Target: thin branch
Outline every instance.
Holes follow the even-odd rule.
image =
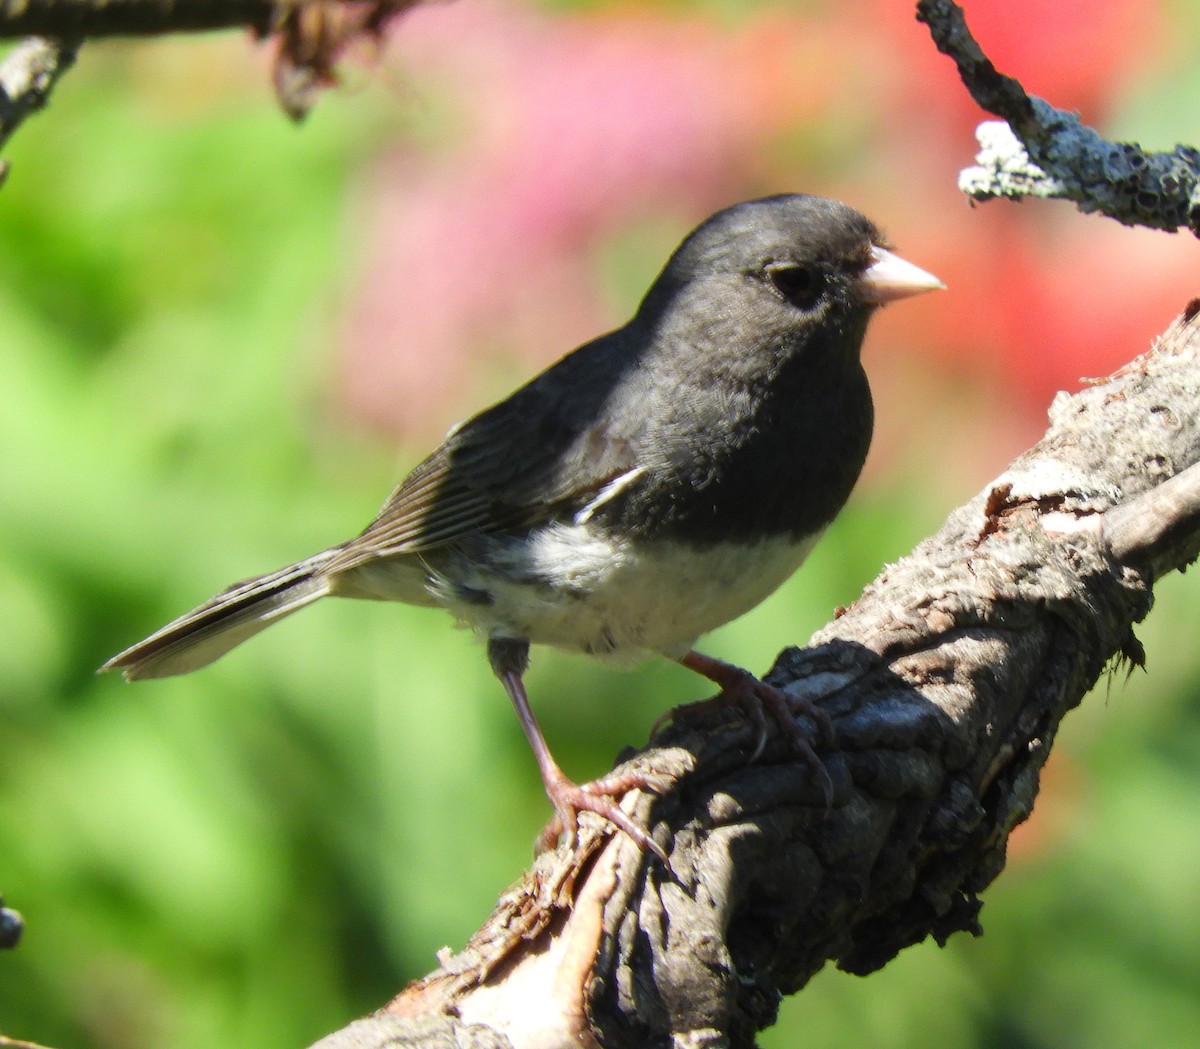
[[[32,114],[45,106],[56,83],[74,63],[80,44],[74,40],[51,40],[34,37],[24,41],[12,49],[0,64],[0,148],[4,147],[17,128]],[[0,183],[8,175],[8,162],[0,159]]]
[[[264,35],[301,4],[301,0],[0,0],[0,37],[19,37],[31,35],[89,38],[124,36],[158,35],[170,32],[193,32],[229,28],[248,27]]]
[[[1194,397],[1200,386],[1200,309],[1190,307],[1151,350],[1103,381],[1054,402],[1048,433],[907,558],[887,568],[854,605],[801,648],[783,652],[769,680],[824,707],[833,720],[836,741],[822,755],[835,787],[834,805],[827,813],[821,786],[782,738],[773,738],[759,761],[748,763],[757,731],[734,712],[711,702],[681,709],[631,764],[672,784],[661,796],[633,795],[625,800],[669,850],[669,870],[622,837],[588,829],[578,851],[543,855],[462,951],[380,1011],[319,1043],[319,1049],[493,1045],[531,1046],[721,1044],[743,1049],[773,1020],[780,995],[794,992],[829,961],[860,975],[878,968],[911,943],[979,930],[980,894],[1004,867],[1007,836],[1031,812],[1040,774],[1060,721],[1117,658],[1142,660],[1133,626],[1150,610],[1154,578],[1187,565],[1200,548],[1200,420]]]
[[[1104,534],[1114,558],[1125,565],[1139,560],[1156,572],[1167,570],[1182,561],[1191,561],[1200,554],[1197,544],[1200,533],[1200,464],[1190,468],[1129,503],[1116,507],[1104,515]]]
[[[1135,143],[1110,142],[1081,122],[1077,114],[1065,112],[1026,92],[1017,80],[999,73],[972,36],[961,8],[950,0],[918,0],[917,19],[927,24],[937,48],[955,60],[962,81],[978,104],[1005,122],[983,122],[976,131],[980,146],[976,165],[961,172],[958,188],[976,200],[1030,196],[1071,200],[1085,213],[1099,212],[1126,224],[1173,231],[1183,227],[1200,236],[1200,150],[1182,144],[1168,152],[1148,152]]]
[[[34,35],[76,40],[117,36],[139,36],[244,28],[263,38],[273,38],[278,46],[273,76],[277,97],[288,115],[298,120],[308,112],[319,90],[337,83],[335,64],[356,39],[379,40],[388,24],[396,17],[426,0],[0,0],[0,39]]]

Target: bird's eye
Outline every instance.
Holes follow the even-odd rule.
[[[807,309],[813,306],[823,290],[824,282],[822,275],[807,267],[790,263],[779,263],[767,267],[766,275],[774,289],[787,301],[798,308]]]

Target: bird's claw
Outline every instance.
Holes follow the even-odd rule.
[[[719,697],[740,707],[758,728],[756,744],[749,761],[756,761],[764,750],[768,736],[768,715],[773,719],[793,748],[813,770],[820,784],[824,797],[826,814],[833,808],[833,783],[828,771],[809,738],[797,721],[798,714],[807,717],[814,723],[823,742],[833,742],[833,723],[827,712],[806,698],[792,694],[762,681],[747,671],[739,671],[739,676],[724,687]]]
[[[615,800],[634,790],[653,789],[656,783],[646,774],[632,771],[606,776],[579,786],[561,774],[551,783],[545,784],[556,814],[538,836],[536,846],[538,854],[553,848],[564,834],[568,844],[573,844],[578,834],[579,813],[585,811],[594,813],[620,829],[641,848],[654,854],[664,865],[668,864],[667,853],[642,826],[619,807]]]
[[[809,739],[796,720],[800,714],[812,720],[824,742],[833,742],[833,723],[827,712],[805,697],[791,694],[775,686],[765,683],[744,669],[692,650],[679,660],[681,664],[704,676],[719,686],[721,691],[712,702],[733,703],[743,710],[757,729],[756,742],[750,758],[751,763],[761,756],[768,738],[768,717],[773,719],[798,753],[814,770],[820,782],[825,801],[826,813],[833,807],[833,784],[828,772]]]

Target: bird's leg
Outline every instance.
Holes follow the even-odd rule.
[[[514,706],[537,762],[546,793],[556,812],[556,818],[539,837],[539,852],[552,847],[558,836],[557,823],[570,841],[574,839],[578,826],[578,815],[582,810],[596,813],[623,831],[639,845],[667,863],[666,854],[647,832],[617,806],[616,800],[629,791],[653,786],[645,776],[634,773],[606,777],[578,786],[564,774],[552,756],[531,707],[523,681],[523,675],[528,666],[529,643],[525,641],[492,637],[488,643],[488,654],[493,670],[503,685]]]
[[[825,794],[827,810],[832,804],[832,783],[828,773],[808,738],[796,721],[797,713],[808,717],[815,723],[823,738],[832,739],[832,722],[827,712],[804,697],[793,695],[760,680],[747,670],[692,650],[678,660],[681,665],[700,674],[717,685],[722,690],[716,700],[734,703],[746,712],[758,729],[758,739],[750,761],[757,760],[765,745],[767,736],[767,715],[772,717],[796,750],[818,774]]]

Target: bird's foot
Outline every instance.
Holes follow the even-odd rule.
[[[568,843],[573,843],[578,833],[579,813],[589,811],[603,818],[623,832],[643,849],[651,852],[666,865],[668,861],[666,853],[647,831],[618,806],[617,801],[632,790],[656,789],[657,781],[647,773],[631,772],[615,773],[581,785],[575,784],[556,768],[550,776],[544,776],[544,786],[557,815],[543,830],[537,840],[537,851],[541,853],[555,847],[560,836],[565,834]]]
[[[798,716],[805,716],[814,723],[820,736],[826,741],[833,740],[833,724],[827,712],[805,697],[791,694],[764,682],[748,671],[736,666],[693,651],[679,660],[681,664],[701,674],[719,686],[721,690],[712,703],[732,703],[739,707],[757,727],[757,740],[749,761],[754,762],[763,753],[769,732],[769,719],[774,721],[795,750],[816,773],[825,797],[826,811],[832,808],[834,784],[808,736],[797,721]]]
[[[632,772],[614,773],[581,786],[568,779],[553,759],[528,700],[523,680],[529,646],[527,641],[493,637],[488,644],[489,660],[514,705],[538,763],[545,790],[556,812],[556,817],[540,834],[537,843],[539,853],[554,847],[560,835],[565,835],[569,844],[577,838],[580,812],[593,812],[621,830],[644,850],[648,850],[667,865],[666,853],[641,826],[618,807],[617,801],[632,790],[655,788],[656,778],[644,773]]]

